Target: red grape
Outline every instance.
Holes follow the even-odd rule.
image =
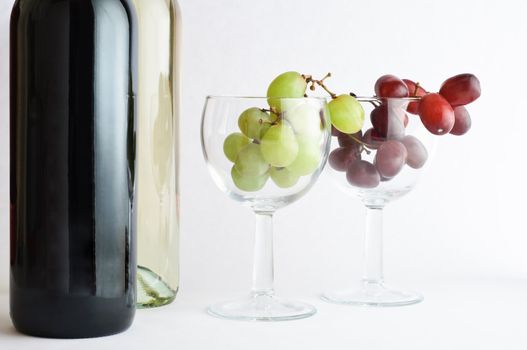
[[[391,178],[388,178],[381,176],[380,179],[381,182],[386,182],[391,180]]]
[[[406,161],[407,153],[406,147],[400,141],[394,140],[388,140],[381,145],[377,151],[374,163],[378,171],[381,176],[388,179],[393,177],[399,173],[403,167]]]
[[[393,75],[384,75],[377,80],[375,84],[375,92],[378,97],[392,97],[396,98],[407,97],[409,93],[408,89],[406,85],[402,80],[397,77]]]
[[[411,80],[407,79],[403,79],[409,91],[409,96],[416,97],[421,97],[427,94],[426,90],[422,87]],[[417,102],[411,102],[408,104],[407,111],[413,114],[418,114],[419,104],[419,102],[415,101]]]
[[[448,101],[438,93],[432,93],[422,97],[419,106],[419,114],[422,122],[427,129],[432,133],[438,135],[442,135],[448,133],[453,128],[455,120],[454,112]]]
[[[394,112],[395,109],[390,108],[385,104],[381,104],[381,105],[373,109],[370,115],[371,122],[374,128],[380,136],[392,139],[393,138],[397,139],[403,137],[405,132],[405,128],[403,123],[403,117],[398,115]]]
[[[378,133],[375,129],[371,128],[364,133],[363,140],[369,148],[376,149],[385,141],[386,141],[386,138],[378,134]]]
[[[331,126],[331,132],[332,136],[336,136],[337,137],[341,135],[343,133],[341,132],[332,125]]]
[[[471,118],[468,112],[464,106],[459,106],[454,108],[455,120],[454,126],[450,132],[451,134],[460,136],[468,132],[471,127]]]
[[[418,169],[422,167],[425,164],[428,157],[428,153],[426,149],[419,139],[411,135],[406,135],[401,141],[406,148],[407,152],[406,162],[411,168]]]
[[[442,85],[439,92],[453,107],[469,104],[478,98],[481,94],[481,90],[480,83],[477,77],[472,74],[467,73],[454,76],[446,80]]]
[[[341,147],[333,150],[330,154],[328,160],[329,163],[332,168],[338,171],[346,171],[349,167],[351,163],[358,159],[361,159],[360,153],[357,149],[349,147]]]
[[[346,175],[348,181],[351,185],[363,188],[374,188],[378,186],[380,182],[380,177],[379,173],[373,164],[363,160],[357,160],[352,163],[348,169]]]
[[[360,131],[354,134],[347,134],[340,132],[340,136],[339,134],[338,139],[339,146],[344,147],[356,147],[360,146],[359,141],[358,143],[355,139],[361,140],[362,138],[362,131]]]

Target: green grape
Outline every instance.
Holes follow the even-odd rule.
[[[322,122],[319,109],[305,102],[303,102],[292,107],[283,110],[284,117],[290,124],[297,134],[313,137],[320,137],[322,133]]]
[[[278,187],[284,188],[288,188],[293,186],[299,181],[299,176],[291,172],[286,168],[280,168],[272,167],[269,172],[271,178]]]
[[[350,134],[356,133],[362,129],[364,122],[364,110],[360,103],[353,97],[349,95],[343,94],[329,102],[328,106],[332,123],[335,128],[343,133]]]
[[[281,102],[280,98],[303,98],[307,87],[306,79],[298,72],[290,71],[281,74],[274,79],[269,86],[267,92],[268,102],[271,107],[277,111],[281,111]]]
[[[240,133],[233,133],[228,135],[225,140],[223,145],[223,149],[226,156],[231,162],[235,162],[239,152],[242,148],[250,143],[250,141],[247,137]]]
[[[243,134],[251,139],[255,139],[259,140],[261,137],[276,119],[276,115],[271,116],[270,114],[258,108],[254,107],[246,110],[239,116],[238,121],[238,125]]]
[[[298,141],[299,148],[297,157],[295,159],[287,168],[290,172],[298,176],[302,176],[311,174],[318,169],[322,156],[322,154],[318,140],[307,138],[299,138]]]
[[[259,176],[267,172],[269,168],[268,162],[263,158],[261,150],[260,145],[253,143],[249,143],[240,150],[236,159],[235,164],[236,169],[241,175],[251,177]]]
[[[263,188],[269,176],[267,172],[261,175],[255,176],[245,176],[240,173],[234,165],[231,170],[231,176],[234,183],[239,189],[248,192],[252,192],[257,191]]]
[[[275,167],[285,167],[291,164],[296,158],[298,151],[298,144],[293,130],[287,123],[281,122],[281,123],[271,126],[261,139],[261,152],[266,162]]]

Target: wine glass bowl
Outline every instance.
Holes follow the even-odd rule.
[[[365,110],[366,119],[362,130],[354,134],[344,134],[333,128],[332,150],[329,156],[328,167],[335,182],[341,190],[351,196],[360,198],[367,210],[367,224],[364,242],[364,268],[363,277],[358,287],[324,293],[322,299],[335,303],[374,306],[397,306],[417,303],[423,299],[418,293],[395,290],[385,285],[382,268],[382,210],[386,204],[405,195],[414,188],[427,166],[434,149],[437,136],[430,133],[423,125],[418,116],[407,111],[415,111],[420,98],[362,98],[357,98]]]
[[[414,188],[420,177],[434,148],[436,138],[423,127],[418,116],[406,111],[410,103],[416,103],[415,98],[377,98],[359,97],[358,101],[362,104],[366,116],[376,115],[374,109],[384,109],[385,116],[380,116],[388,121],[377,123],[386,125],[382,127],[384,135],[375,133],[376,128],[372,125],[372,117],[367,117],[364,126],[360,132],[361,136],[357,139],[355,135],[348,136],[333,129],[333,134],[331,148],[331,153],[340,148],[353,148],[362,147],[359,159],[375,165],[378,148],[386,141],[396,141],[404,144],[409,142],[418,143],[423,147],[424,153],[419,160],[413,159],[414,163],[408,164],[403,162],[399,171],[393,171],[390,178],[384,178],[383,174],[379,174],[379,180],[378,185],[370,187],[364,187],[350,182],[346,173],[349,166],[344,169],[334,166],[331,155],[328,167],[332,173],[332,177],[340,189],[347,194],[358,197],[364,202],[387,203],[403,196]],[[407,150],[407,156],[415,156]]]
[[[313,315],[316,311],[314,307],[300,302],[284,300],[275,296],[273,286],[272,217],[275,211],[299,199],[313,186],[320,174],[327,159],[330,143],[330,121],[325,98],[281,98],[209,96],[206,100],[202,118],[201,135],[203,153],[209,171],[216,185],[231,198],[254,211],[256,218],[255,250],[252,291],[249,296],[238,300],[219,303],[209,307],[208,312],[215,316],[229,319],[271,321],[298,319]]]
[[[245,206],[264,211],[275,210],[294,202],[305,194],[315,182],[323,168],[326,160],[329,147],[328,142],[328,126],[330,122],[326,109],[325,99],[319,98],[283,98],[274,104],[280,104],[282,109],[292,105],[299,105],[298,109],[306,106],[312,110],[302,122],[314,125],[313,130],[302,133],[294,131],[297,140],[309,139],[316,153],[315,160],[311,166],[298,177],[298,181],[290,186],[278,186],[269,175],[261,189],[248,191],[237,186],[232,174],[237,163],[228,159],[223,151],[227,137],[234,133],[241,133],[239,122],[240,115],[248,109],[260,107],[265,110],[268,102],[267,98],[255,97],[243,97],[209,96],[207,98],[202,123],[202,146],[205,159],[212,177],[217,186],[231,198]],[[253,140],[251,144],[261,148],[260,140]],[[296,154],[301,154],[306,147],[299,145]],[[289,125],[289,129],[294,129],[286,116],[283,123]],[[276,167],[268,164],[269,170]]]

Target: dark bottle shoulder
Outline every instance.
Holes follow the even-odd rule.
[[[112,17],[126,14],[132,22],[135,15],[135,9],[132,0],[16,0],[12,9],[12,19],[25,16],[31,16],[33,19],[51,15],[61,15],[73,18],[87,18],[99,16],[107,16],[109,13]],[[107,12],[109,10],[112,12]]]

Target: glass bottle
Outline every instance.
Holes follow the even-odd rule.
[[[74,338],[101,336],[121,332],[131,325],[135,311],[136,252],[134,195],[135,191],[135,85],[136,71],[135,16],[132,4],[125,0],[17,0],[12,10],[10,38],[10,140],[11,144],[10,175],[11,234],[10,247],[10,313],[15,326],[20,332],[43,337]]]
[[[179,240],[179,199],[178,182],[179,160],[179,116],[178,112],[179,104],[179,9],[176,1],[166,0],[133,0],[137,12],[139,53],[138,58],[139,71],[138,100],[138,220],[138,297],[137,306],[141,308],[161,306],[173,301],[178,290],[179,280],[178,248]]]

